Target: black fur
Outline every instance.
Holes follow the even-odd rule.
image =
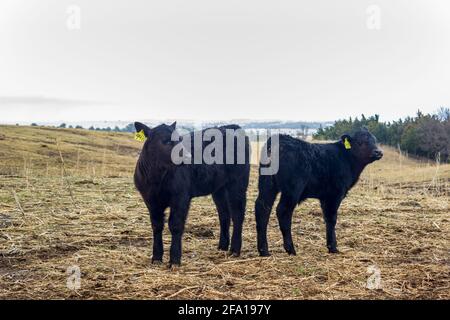
[[[248,186],[250,169],[249,158],[250,147],[247,136],[245,142],[246,164],[185,164],[175,165],[171,160],[172,149],[178,142],[171,141],[171,136],[175,128],[175,124],[168,126],[164,124],[151,129],[141,123],[136,122],[135,126],[137,131],[143,130],[147,138],[137,163],[134,178],[135,184],[149,210],[153,232],[153,251],[152,262],[161,262],[163,257],[163,247],[162,234],[164,226],[164,211],[170,207],[169,226],[172,237],[170,252],[170,265],[179,265],[181,261],[181,245],[184,228],[190,204],[192,198],[211,194],[218,211],[220,223],[220,233],[219,250],[228,250],[230,243],[229,235],[230,221],[233,220],[233,234],[231,240],[231,253],[236,256],[240,254],[242,242],[242,226],[244,218],[246,203],[246,191]],[[225,150],[225,129],[239,129],[239,126],[232,125],[216,128],[222,131]],[[194,155],[194,143],[192,143],[191,154]],[[203,142],[203,148],[207,145],[212,142]],[[235,142],[235,153],[237,145]]]
[[[364,128],[349,135],[342,136],[341,141],[325,144],[313,144],[285,135],[279,135],[279,171],[273,176],[259,174],[259,193],[255,206],[255,211],[257,226],[257,234],[258,250],[261,256],[268,256],[267,227],[271,210],[277,194],[281,192],[281,197],[276,210],[280,229],[283,236],[285,250],[289,254],[295,255],[296,251],[292,240],[291,229],[292,216],[295,206],[308,198],[315,198],[320,200],[326,227],[327,246],[330,253],[338,253],[337,247],[335,229],[338,208],[350,189],[354,186],[366,165],[382,158],[382,151],[377,147],[375,137]],[[346,149],[344,144],[345,138],[351,143],[351,149]],[[268,141],[269,151],[271,148],[271,137]]]

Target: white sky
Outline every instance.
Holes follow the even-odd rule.
[[[412,114],[418,109],[429,112],[450,104],[450,0],[382,0],[378,1],[354,0],[267,1],[263,0],[158,0],[95,0],[1,0],[0,5],[0,122],[73,120],[123,120],[167,118],[209,120],[248,119],[327,120],[357,115],[379,113],[385,121]],[[81,8],[81,30],[69,30],[65,24],[68,18],[67,7],[73,3]],[[367,7],[374,4],[381,8],[381,30],[367,29]]]

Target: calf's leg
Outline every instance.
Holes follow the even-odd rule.
[[[162,235],[164,227],[164,208],[156,205],[151,206],[148,202],[146,202],[150,215],[151,224],[153,232],[153,246],[152,263],[158,263],[162,262],[163,256],[163,244]]]
[[[231,212],[231,216],[233,223],[233,231],[231,241],[230,253],[234,256],[239,256],[241,251],[242,243],[242,229],[245,215],[246,205],[246,191],[247,187],[246,184],[241,181],[238,181],[226,187],[228,192],[229,205]]]
[[[152,263],[158,263],[162,262],[163,256],[163,244],[162,235],[164,227],[164,211],[153,214],[151,214],[151,218],[153,233],[153,248]]]
[[[169,220],[169,229],[171,233],[172,237],[170,252],[170,259],[169,263],[170,267],[174,266],[178,266],[181,264],[182,246],[182,238],[184,231],[187,216],[190,204],[190,198],[181,196],[176,198],[171,204],[171,210]]]
[[[321,200],[321,205],[323,212],[324,220],[326,224],[326,231],[327,247],[330,253],[338,253],[336,237],[335,228],[337,220],[337,212],[339,207],[342,200],[341,196],[336,198],[325,199]]]
[[[281,196],[280,201],[277,207],[277,217],[279,222],[279,226],[283,236],[284,248],[289,255],[296,255],[296,251],[292,239],[291,228],[293,211],[297,203],[296,199],[291,195],[286,193],[282,193]]]
[[[227,189],[223,188],[212,194],[213,199],[216,205],[218,212],[220,224],[220,238],[218,248],[220,250],[227,251],[229,247],[230,237],[229,231],[231,218],[228,200],[228,194]]]
[[[267,232],[267,228],[271,211],[278,192],[277,188],[273,184],[271,177],[267,176],[260,176],[259,181],[259,192],[258,197],[255,203],[255,214],[257,234],[257,246],[260,256],[271,256],[268,249]]]

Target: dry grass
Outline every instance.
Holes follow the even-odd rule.
[[[294,217],[293,232],[298,254],[295,258],[287,256],[282,249],[282,241],[274,214],[270,222],[269,241],[273,256],[269,258],[257,257],[253,205],[256,195],[256,171],[253,167],[245,227],[243,252],[241,258],[231,258],[216,250],[219,229],[216,211],[209,197],[195,199],[192,205],[184,239],[183,266],[174,272],[165,265],[150,265],[151,230],[147,212],[133,186],[131,177],[140,145],[128,134],[98,133],[79,130],[65,130],[0,126],[0,298],[68,299],[180,299],[361,299],[450,299],[449,183],[450,179],[450,165],[437,165],[404,158],[394,150],[387,149],[385,158],[367,169],[359,183],[342,205],[337,229],[338,241],[342,254],[330,256],[325,250],[324,228],[318,203],[310,200],[298,207]],[[382,290],[366,289],[367,270],[373,264],[381,270]],[[81,269],[81,288],[73,291],[67,288],[67,268],[74,265]],[[171,240],[166,227],[164,239],[166,250]]]

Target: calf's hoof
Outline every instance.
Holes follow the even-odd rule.
[[[180,269],[181,265],[180,263],[170,263],[169,265],[169,269],[172,271],[176,271]]]
[[[229,251],[229,255],[236,257],[239,257],[241,252],[241,246],[240,244],[234,245],[232,244]]]
[[[294,247],[292,246],[288,246],[290,247],[286,247],[285,249],[288,254],[289,255],[296,256],[296,251]]]
[[[229,254],[229,256],[235,257],[239,257],[240,256],[240,252],[236,252],[230,251]]]
[[[152,257],[151,263],[155,265],[158,265],[162,264],[163,260],[162,262],[162,257],[161,259],[153,258]]]
[[[267,250],[259,250],[259,255],[262,257],[267,257],[271,256],[270,252]]]
[[[341,252],[336,248],[328,248],[328,252],[331,254],[338,254]]]
[[[228,251],[228,249],[229,245],[219,244],[218,246],[218,250],[223,251]]]

